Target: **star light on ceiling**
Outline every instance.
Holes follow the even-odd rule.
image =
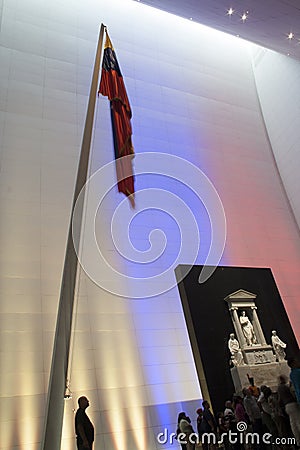
[[[249,11],[245,11],[242,13],[237,13],[240,17],[243,22],[245,22],[247,19],[249,15]],[[226,10],[226,15],[230,16],[229,17],[233,16],[236,11],[233,7],[231,7]]]

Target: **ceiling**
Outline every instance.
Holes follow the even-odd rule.
[[[145,4],[194,21],[233,35],[239,35],[240,37],[265,47],[290,56],[300,61],[300,0],[137,0]],[[248,12],[248,17],[244,22],[241,18],[242,14]],[[234,10],[232,15],[226,14],[230,7]],[[289,33],[295,34],[292,39],[287,38]]]

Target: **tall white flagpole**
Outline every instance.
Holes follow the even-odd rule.
[[[72,206],[68,237],[63,270],[58,311],[49,383],[48,394],[45,418],[45,425],[42,445],[42,449],[47,450],[60,450],[64,409],[64,398],[67,382],[72,324],[75,292],[78,264],[78,260],[75,248],[79,248],[84,202],[76,206],[76,219],[78,222],[74,228],[76,232],[74,236],[72,232],[73,228],[72,223],[75,206],[79,195],[87,180],[89,165],[91,140],[94,120],[95,103],[97,96],[101,54],[103,45],[103,38],[105,26],[101,24],[96,54],[93,74],[82,142]]]

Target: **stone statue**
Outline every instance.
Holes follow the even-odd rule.
[[[247,345],[250,346],[257,344],[257,339],[254,331],[253,326],[249,319],[246,315],[245,311],[243,311],[242,314],[239,319],[241,324],[242,330],[246,340]]]
[[[232,356],[231,355],[231,360],[234,366],[237,366],[244,365],[244,361],[243,357],[238,340],[236,339],[234,334],[232,332],[228,341],[228,347]]]
[[[274,352],[279,363],[280,362],[285,360],[285,358],[286,354],[284,350],[286,348],[287,344],[284,343],[278,336],[276,331],[274,330],[273,329],[271,339]]]

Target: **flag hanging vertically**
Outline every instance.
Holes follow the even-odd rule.
[[[110,101],[111,117],[116,167],[118,186],[118,190],[128,196],[133,207],[134,205],[134,181],[132,163],[132,159],[134,156],[134,151],[131,138],[132,133],[131,120],[132,115],[129,101],[123,79],[120,69],[113,46],[106,30],[106,41],[105,41],[100,84],[98,93],[108,97]]]

